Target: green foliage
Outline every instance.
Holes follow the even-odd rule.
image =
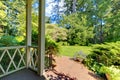
[[[1,1],[0,4],[0,28],[1,26],[1,25],[6,26],[6,24],[5,20],[6,14],[4,10],[7,8]]]
[[[89,29],[89,30],[86,28],[81,26],[79,27],[73,27],[69,29],[68,36],[68,43],[70,43],[70,45],[74,45],[77,44],[83,46],[89,45],[91,41],[91,40],[93,37],[92,31]],[[89,34],[91,35],[88,35]]]
[[[26,36],[26,32],[25,27],[26,29],[25,25],[26,27],[26,21],[25,23],[26,17],[26,12],[22,12],[22,13],[17,15],[19,23],[20,28],[19,26],[18,30],[18,34],[24,37]]]
[[[13,46],[18,45],[18,42],[15,37],[8,35],[3,35],[0,39],[0,46]]]
[[[88,55],[86,61],[85,59],[85,64],[92,70],[99,74],[101,74],[100,70],[101,68],[101,67],[105,66],[109,67],[113,65],[115,66],[119,66],[120,64],[120,47],[119,49],[120,45],[119,44],[120,42],[114,42],[116,43],[112,43],[98,44],[94,45],[92,50],[91,54]]]
[[[86,15],[78,13],[74,13],[68,16],[64,16],[64,20],[61,21],[61,26],[68,28],[68,36],[67,40],[70,45],[76,45],[74,44],[83,45],[81,46],[85,45],[83,46],[88,45],[91,43],[94,36],[93,31],[93,27],[87,26],[86,21],[87,20]]]
[[[119,6],[120,1],[118,0],[95,0],[97,1],[91,0],[86,0],[88,1],[81,0],[65,0],[64,8],[65,7],[66,7],[65,14],[66,14],[65,17],[64,16],[61,22],[61,25],[64,27],[71,29],[73,29],[73,27],[79,27],[83,26],[85,31],[86,29],[84,28],[88,27],[92,27],[93,28],[91,32],[89,33],[91,34],[86,33],[89,37],[90,36],[92,35],[92,39],[88,39],[87,38],[88,42],[97,43],[102,43],[106,42],[119,41],[120,39],[119,30],[120,32],[120,27],[119,23],[120,19],[119,20],[120,14],[120,4]],[[80,41],[81,41],[79,37],[78,39],[77,36],[75,35],[76,36],[72,35],[76,38],[75,41],[75,42]],[[84,32],[83,36],[84,36],[82,43],[83,41],[82,45],[86,43],[83,42],[87,39],[84,39],[86,35],[85,34]],[[77,3],[75,3],[76,5],[75,12],[73,12],[74,2],[74,1]],[[74,40],[67,39],[70,40],[70,43],[75,44],[74,41]],[[77,34],[77,32],[75,33],[75,30],[73,34]]]
[[[34,13],[32,13],[32,45],[37,45],[38,41],[38,15]],[[26,13],[24,12],[20,14],[19,13],[18,18],[20,23],[20,27],[18,29],[19,35],[23,36],[24,40],[26,37],[26,29],[25,31],[26,25],[26,21],[25,23],[26,17]]]
[[[6,13],[5,22],[7,23],[5,27],[4,25],[4,32],[5,32],[10,35],[14,36],[18,36],[19,34],[18,29],[20,26],[19,27],[20,21],[19,23],[18,15],[22,13],[23,12],[25,12],[25,1],[13,0],[11,1],[2,1],[5,6],[8,7],[3,11]]]
[[[50,36],[46,36],[45,43],[46,54],[50,54],[57,55],[59,52],[59,46]]]
[[[38,41],[38,15],[34,13],[32,13],[32,45],[37,45]]]
[[[45,61],[45,66],[48,68],[53,68],[53,65],[52,67],[54,60],[55,62],[53,55],[55,56],[59,54],[59,46],[50,36],[46,36],[45,43],[45,55],[46,53]]]
[[[59,41],[65,41],[67,38],[67,29],[58,27],[58,25],[56,24],[46,24],[46,29],[45,34],[51,36],[52,39],[58,42]]]
[[[114,66],[110,66],[110,67],[103,66],[103,68],[102,66],[100,70],[102,74],[103,73],[109,76],[110,80],[120,80],[120,69],[119,69]]]

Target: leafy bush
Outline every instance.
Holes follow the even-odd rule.
[[[78,27],[73,26],[75,27],[71,27],[68,32],[68,39],[67,39],[69,44],[72,45],[76,45],[77,44],[78,45],[85,46],[90,44],[93,37],[93,34],[91,33],[92,31],[91,32],[92,28],[85,27],[81,26],[76,26]],[[88,36],[88,34],[89,34],[89,35]]]
[[[48,65],[45,67],[49,67],[53,68],[52,64],[53,65],[54,58],[53,60],[53,55],[58,55],[59,51],[59,46],[50,36],[46,36],[45,43],[45,50],[46,48],[45,52],[46,51],[45,55],[46,53],[46,57],[45,61],[46,59],[45,63],[46,61],[45,65]]]
[[[64,41],[67,40],[67,31],[68,33],[67,29],[61,27],[57,27],[59,26],[55,24],[46,24],[46,29],[45,34],[51,36],[52,39],[58,42],[60,41]]]
[[[101,74],[100,69],[101,67],[106,66],[108,67],[114,65],[115,66],[119,66],[120,64],[120,50],[119,46],[120,48],[119,42],[115,42],[117,43],[112,43],[98,44],[94,46],[93,45],[92,53],[88,55],[86,61],[85,59],[85,64],[92,70],[99,74]]]
[[[109,75],[110,80],[120,80],[120,69],[118,69],[114,66],[108,67],[105,66],[101,67],[100,71],[102,72],[100,73],[104,73],[108,75]]]
[[[0,39],[0,46],[13,46],[18,44],[18,42],[15,37],[8,35],[3,35]]]
[[[57,55],[59,52],[59,46],[50,36],[46,36],[45,43],[46,54],[50,54]],[[52,52],[48,52],[50,51],[51,48],[52,50]]]

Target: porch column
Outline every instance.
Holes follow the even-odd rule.
[[[44,64],[45,50],[45,0],[39,0],[39,17],[38,30],[38,73],[41,77],[43,74],[44,68]]]
[[[32,0],[26,0],[26,67],[28,68],[29,67],[30,57],[30,50],[29,46],[31,46],[31,33],[32,35],[31,31],[32,33],[31,22],[31,12],[32,4],[31,6]]]

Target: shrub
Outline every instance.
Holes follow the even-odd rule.
[[[46,36],[45,43],[46,54],[50,54],[57,55],[59,52],[59,46],[50,36]],[[50,51],[51,48],[52,50],[52,52],[48,52]]]
[[[120,64],[120,48],[118,47],[120,47],[118,43],[120,42],[115,42],[117,43],[112,43],[98,44],[94,46],[93,47],[91,54],[88,55],[86,61],[85,59],[85,64],[92,70],[99,74],[101,74],[100,69],[101,67],[106,66],[108,67],[114,65],[115,66],[119,66]]]
[[[0,39],[0,46],[14,46],[18,44],[18,42],[15,38],[14,36],[7,35],[3,35]]]
[[[120,69],[118,69],[114,66],[109,67],[103,66],[103,68],[102,66],[100,70],[102,74],[103,73],[109,75],[108,78],[111,80],[120,80]]]
[[[51,36],[52,39],[58,42],[60,41],[64,41],[67,40],[67,31],[68,33],[67,29],[60,27],[59,28],[57,24],[46,24],[46,29],[45,34]]]
[[[44,64],[48,66],[47,67],[53,68],[52,64],[53,65],[54,58],[53,60],[53,55],[58,55],[59,51],[59,46],[50,36],[46,36],[45,43],[45,50],[46,48],[45,52],[46,50],[45,54],[47,55],[46,58],[46,64]]]

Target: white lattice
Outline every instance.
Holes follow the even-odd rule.
[[[0,48],[0,55],[1,53],[0,60],[0,77],[10,73],[18,70],[24,67],[25,67],[25,63],[24,56],[26,51],[24,50],[26,50],[24,46],[20,46],[22,47],[4,47]],[[18,60],[17,58],[17,61],[15,61],[14,60],[17,55],[20,59]],[[5,64],[7,63],[3,62],[4,60],[10,63],[6,64],[8,65]],[[15,63],[16,62],[19,64],[17,66]],[[8,59],[8,61],[6,60],[4,59]],[[7,69],[4,68],[5,66],[6,68]],[[12,66],[12,70],[11,68]]]
[[[31,47],[30,50],[30,68],[31,68],[36,71],[37,69],[37,67],[38,63],[37,65],[38,60],[38,56],[37,49],[36,47]]]

